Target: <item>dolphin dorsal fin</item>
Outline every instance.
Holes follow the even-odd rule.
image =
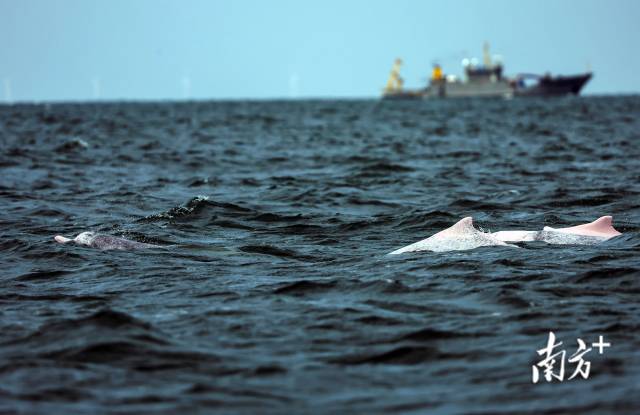
[[[594,227],[600,228],[603,227],[605,228],[612,227],[612,216],[604,216],[602,217],[601,217],[589,224],[587,225],[591,225]]]
[[[612,227],[612,216],[602,216],[594,221],[586,224],[565,228],[557,228],[557,229],[545,227],[545,230],[550,230],[580,235],[605,237],[610,238],[622,234]]]
[[[583,226],[585,230],[589,230],[607,235],[620,235],[621,233],[616,230],[612,225],[612,216],[603,216],[592,222]]]
[[[467,233],[476,229],[473,226],[473,218],[471,217],[465,217],[452,226],[448,229],[447,230],[452,232],[453,233],[460,234]]]

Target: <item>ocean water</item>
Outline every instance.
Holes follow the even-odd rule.
[[[0,106],[0,412],[5,413],[440,413],[445,414],[640,413],[640,96],[549,99],[462,100],[413,102],[321,101],[53,104]],[[467,251],[386,256],[388,252],[430,236],[469,215],[485,231],[571,226],[591,221],[610,214],[622,236],[594,246],[561,246],[532,242],[518,248],[488,247]],[[140,251],[105,251],[53,242],[56,234],[72,237],[87,229],[163,247]],[[544,358],[536,353],[545,347],[551,330],[567,354],[564,380],[532,382],[532,367]],[[568,379],[578,366],[568,361],[582,338],[589,347],[601,337],[612,345],[600,354],[595,346],[582,358],[590,363],[590,376]],[[557,355],[555,372],[564,359]]]

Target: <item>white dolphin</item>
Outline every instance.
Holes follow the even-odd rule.
[[[105,250],[128,250],[154,248],[158,248],[160,246],[156,245],[138,242],[112,236],[99,234],[92,232],[82,232],[73,239],[68,238],[58,235],[54,237],[55,241],[64,244],[72,242],[77,244]]]
[[[612,227],[612,216],[603,216],[592,222],[576,226],[564,228],[554,228],[546,226],[542,231],[503,231],[492,233],[495,238],[505,242],[517,242],[540,241],[552,244],[594,244],[602,242],[622,234]]]
[[[506,246],[517,247],[514,245],[510,245],[489,233],[482,232],[473,227],[473,217],[465,217],[452,226],[444,230],[439,232],[428,238],[394,251],[389,254],[394,255],[409,252],[425,251],[440,252],[459,250],[468,250],[483,246]]]
[[[592,222],[567,228],[559,228],[545,227],[540,231],[527,231],[517,230],[488,233],[482,232],[474,228],[471,217],[466,217],[450,227],[428,238],[389,253],[394,255],[409,252],[426,251],[441,252],[459,250],[468,250],[483,246],[505,246],[518,247],[507,242],[522,242],[539,241],[551,244],[571,244],[586,245],[597,244],[622,234],[612,227],[612,216],[604,216]]]

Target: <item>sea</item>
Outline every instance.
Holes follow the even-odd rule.
[[[639,414],[640,406],[640,95],[553,98],[473,99],[419,101],[329,100],[51,103],[0,105],[0,414],[206,414],[210,413],[275,414]],[[597,245],[553,245],[537,242],[446,252],[387,253],[425,238],[469,216],[482,231],[576,226],[609,214],[622,235]],[[53,241],[56,234],[72,238],[85,230],[161,246],[138,251],[103,250]]]

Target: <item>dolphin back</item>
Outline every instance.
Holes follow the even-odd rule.
[[[428,238],[391,252],[392,255],[410,252],[425,251],[440,252],[464,250],[468,250],[484,246],[515,246],[510,245],[488,233],[482,232],[475,228],[471,217],[466,217],[459,221],[451,227],[439,232]]]
[[[89,246],[99,249],[104,250],[130,250],[154,248],[159,247],[156,245],[148,244],[129,240],[122,238],[115,237],[107,235],[96,235],[90,243]]]

